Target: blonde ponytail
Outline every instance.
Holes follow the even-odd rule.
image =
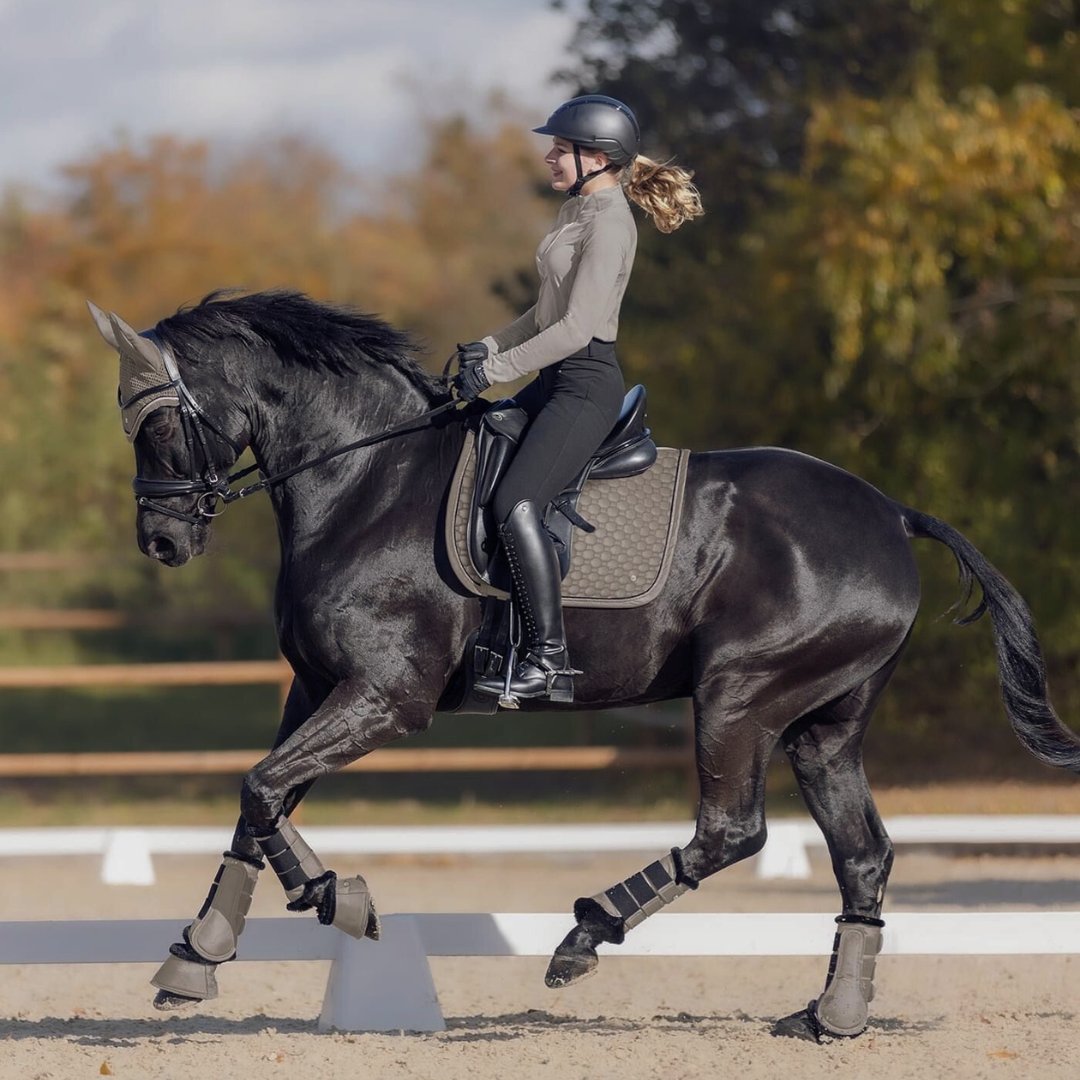
[[[686,221],[699,217],[704,213],[699,192],[692,182],[693,173],[669,162],[660,163],[638,154],[632,162],[624,185],[627,197],[650,216],[658,230],[664,233],[671,233]]]

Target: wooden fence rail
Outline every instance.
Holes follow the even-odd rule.
[[[383,749],[348,765],[344,771],[387,772],[586,771],[605,769],[634,769],[687,767],[693,760],[690,748],[664,747],[573,746],[569,747],[539,747]],[[268,750],[237,750],[233,751],[175,751],[91,753],[32,753],[0,754],[0,777],[9,778],[186,774],[245,774]]]
[[[29,551],[0,551],[0,572],[24,573],[41,572],[84,571],[107,565],[120,565],[122,561],[110,555],[73,552]]]
[[[292,671],[286,663],[280,660],[230,661],[171,663],[111,664],[0,667],[0,689],[45,689],[112,686],[117,687],[250,685],[265,684],[277,685],[287,692],[292,680]]]
[[[589,746],[386,749],[348,765],[346,771],[388,772],[477,772],[527,770],[578,771],[609,769],[693,768],[691,747]],[[122,688],[241,685],[276,685],[284,701],[294,674],[284,660],[275,660],[0,667],[0,689],[70,689],[80,687],[113,687]],[[243,774],[265,755],[266,750],[229,750],[221,751],[148,751],[0,754],[0,778],[43,778],[179,774]],[[0,611],[0,629],[110,629],[132,624],[125,613],[87,609],[60,611]],[[24,561],[0,555],[0,569],[43,569],[70,564],[62,557],[48,555]]]
[[[145,629],[191,629],[191,615],[182,611],[134,611],[100,608],[0,608],[0,631],[104,631],[134,628]],[[235,630],[258,626],[270,627],[270,615],[265,612],[238,611],[234,612],[217,612],[200,617],[199,628],[210,631]]]
[[[345,770],[390,773],[419,772],[572,771],[693,767],[693,754],[689,747],[625,747],[605,745],[587,746],[385,749],[350,764]],[[0,668],[0,689],[68,689],[76,687],[120,687],[254,685],[278,685],[283,696],[288,690],[293,676],[290,667],[281,660],[267,661],[77,665]],[[0,754],[0,778],[53,778],[85,776],[244,774],[266,754],[267,750],[222,750],[214,751],[140,751]]]

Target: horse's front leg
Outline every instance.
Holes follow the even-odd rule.
[[[379,937],[379,922],[366,884],[360,875],[339,880],[334,872],[327,870],[287,818],[289,793],[339,769],[391,741],[428,727],[435,707],[421,705],[416,697],[396,692],[394,703],[368,685],[347,682],[336,687],[312,717],[252,769],[243,782],[240,807],[249,834],[277,875],[287,895],[289,911],[315,910],[321,923],[334,926],[355,937]]]
[[[171,1010],[217,996],[216,967],[235,958],[237,945],[251,902],[258,874],[265,865],[261,848],[252,836],[245,820],[241,817],[206,898],[195,919],[185,928],[183,941],[172,944],[168,957],[150,981],[158,990],[153,1006],[162,1010]],[[314,714],[315,707],[300,682],[293,680],[274,745],[279,745]],[[297,806],[310,786],[310,782],[296,785],[283,799],[284,814],[288,814]]]

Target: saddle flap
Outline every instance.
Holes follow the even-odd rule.
[[[490,502],[498,482],[512,457],[528,423],[528,414],[510,399],[487,410],[481,418],[477,444],[477,478],[476,497],[480,506],[485,506]]]
[[[529,421],[527,412],[515,403],[513,399],[504,399],[486,410],[481,417],[481,425],[495,433],[507,437],[517,445]]]
[[[667,581],[680,528],[690,452],[660,447],[655,464],[646,471],[628,477],[587,484],[575,504],[582,518],[597,528],[591,533],[568,529],[575,551],[563,588],[563,602],[566,607],[627,608],[642,606],[657,597]],[[497,581],[502,558],[496,558],[494,566],[474,564],[470,539],[476,520],[473,495],[476,463],[474,433],[467,434],[448,495],[444,534],[449,565],[457,582],[472,595],[506,597],[508,582]],[[550,509],[546,523],[555,533],[564,529],[558,498]]]

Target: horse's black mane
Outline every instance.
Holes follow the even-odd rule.
[[[218,290],[207,295],[196,306],[184,308],[157,324],[156,331],[179,356],[197,360],[197,354],[209,343],[228,337],[254,350],[270,347],[283,361],[311,368],[322,368],[336,374],[356,373],[364,362],[390,365],[405,374],[409,381],[430,396],[436,389],[433,380],[412,356],[419,348],[409,334],[394,328],[378,318],[344,306],[320,303],[295,290],[275,290],[236,296],[229,290]]]

